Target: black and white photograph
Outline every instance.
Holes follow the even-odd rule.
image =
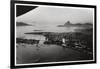
[[[14,54],[15,66],[28,65],[34,65],[49,64],[66,63],[85,62],[95,62],[95,8],[89,7],[83,7],[69,6],[68,7],[66,3],[66,6],[51,5],[43,4],[45,5],[39,4],[27,4],[15,3],[14,6],[14,29],[15,29],[14,33],[15,38],[14,43]]]

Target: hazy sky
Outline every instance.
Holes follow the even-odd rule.
[[[35,25],[42,25],[40,26],[45,25],[52,25],[50,26],[57,25],[61,25],[68,21],[68,20],[72,23],[82,23],[89,22],[93,23],[93,12],[94,14],[93,9],[89,8],[76,8],[62,7],[58,8],[60,7],[51,7],[43,6],[39,6],[39,7],[28,12],[20,16],[19,16],[16,18],[18,22],[20,22],[18,21],[24,22]]]

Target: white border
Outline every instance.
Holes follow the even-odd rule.
[[[94,7],[93,9],[93,13],[94,11],[93,18],[93,60],[87,60],[73,61],[67,61],[59,62],[61,61],[57,62],[47,62],[41,63],[37,63],[23,64],[16,64],[16,24],[15,25],[15,59],[14,57],[15,61],[15,65],[14,63],[15,66],[28,65],[37,65],[46,64],[50,64],[54,63],[52,64],[61,63],[70,63],[74,62],[72,63],[76,62],[74,63],[79,62],[84,62],[91,61],[95,61],[94,58],[95,60],[94,49],[94,14],[95,16]],[[65,8],[69,8],[80,9],[87,9],[89,8],[76,7],[71,7],[67,6],[69,7],[61,6],[56,6],[42,5],[38,5],[34,4],[36,5],[32,4],[20,4],[16,3],[18,4],[13,4],[15,5],[15,9],[13,10],[15,10],[15,14],[16,14],[16,9],[16,5],[21,5],[34,6],[39,6],[48,7],[46,6],[51,7]],[[16,23],[16,19],[16,15],[15,16],[15,22],[13,23]]]

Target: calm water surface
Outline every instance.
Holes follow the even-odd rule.
[[[25,38],[30,39],[36,39],[43,40],[45,38],[41,35],[35,35],[25,34],[23,33],[34,32],[60,32],[58,33],[67,32],[75,32],[75,29],[82,29],[82,27],[56,27],[50,26],[52,27],[48,26],[42,27],[28,26],[19,26],[21,27],[16,27],[16,31],[17,37]],[[33,31],[35,30],[42,30],[40,31]]]
[[[17,44],[16,49],[17,53],[16,51],[16,57],[17,55],[16,59],[18,64],[29,63],[44,62],[53,62],[67,60],[65,61],[69,61],[78,60],[85,59],[87,58],[83,56],[85,55],[77,51],[67,48],[61,47],[63,46],[53,45],[44,45],[43,42],[45,38],[45,37],[41,35],[37,35],[23,34],[25,33],[32,32],[36,32],[33,30],[42,30],[39,32],[43,31],[41,32],[60,32],[58,33],[65,32],[74,32],[76,28],[77,30],[78,28],[82,29],[79,27],[42,27],[26,26],[22,26],[20,27],[16,27],[16,34],[17,36],[15,37],[18,37],[30,39],[36,39],[41,40],[38,46],[34,44],[35,45],[23,44],[25,45],[21,44]]]

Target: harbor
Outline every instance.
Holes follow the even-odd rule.
[[[37,39],[33,38],[29,39],[23,38],[16,38],[17,48],[17,58],[16,56],[17,62],[18,64],[29,63],[34,63],[49,62],[67,61],[75,61],[78,60],[76,61],[84,60],[82,61],[87,60],[91,60],[93,59],[92,55],[93,57],[93,52],[92,48],[93,50],[92,41],[92,35],[88,34],[84,34],[80,32],[73,32],[63,33],[47,32],[36,32],[31,33],[26,33],[26,35],[39,35],[39,38]]]

